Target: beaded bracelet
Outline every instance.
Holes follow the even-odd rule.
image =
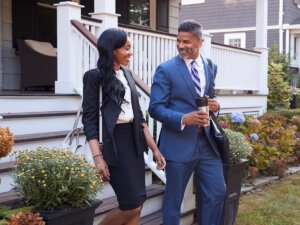
[[[93,157],[94,160],[95,158],[101,156],[99,157],[103,158],[103,155],[102,154],[98,154],[94,156]]]

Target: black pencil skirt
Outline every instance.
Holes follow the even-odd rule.
[[[138,156],[137,153],[133,135],[133,127],[132,123],[127,123],[123,124],[117,124],[114,131],[114,136],[116,143],[119,166],[109,166],[110,178],[110,183],[115,192],[119,205],[120,210],[128,210],[136,208],[142,205],[146,198],[145,183],[145,167],[143,154]]]

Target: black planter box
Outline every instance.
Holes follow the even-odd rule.
[[[225,164],[223,165],[225,184],[226,182],[227,191],[224,206],[222,217],[220,225],[235,225],[236,223],[236,217],[237,215],[240,196],[242,183],[242,179],[244,175],[245,168],[248,163],[248,160],[245,160],[241,162],[236,164]]]
[[[223,167],[224,178],[225,180],[227,190],[224,205],[222,216],[221,220],[220,225],[235,225],[236,223],[236,217],[237,215],[239,202],[242,183],[242,179],[244,175],[246,165],[248,164],[248,160],[244,160],[239,163],[234,163],[224,164]],[[197,216],[198,224],[205,225],[207,225],[200,222],[201,220],[201,211],[202,206],[197,205]],[[197,199],[196,203],[203,201],[201,200],[201,196],[202,195],[197,192],[196,193],[196,199]]]
[[[93,202],[91,202],[91,206],[88,205],[81,208],[68,208],[63,210],[59,210],[50,212],[46,211],[39,212],[43,218],[43,219],[46,223],[46,225],[93,225],[95,210],[102,202],[103,201],[97,200]]]

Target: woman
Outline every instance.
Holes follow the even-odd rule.
[[[98,40],[97,47],[100,55],[97,65],[98,68],[86,72],[83,79],[84,86],[83,91],[83,117],[84,131],[90,146],[95,164],[103,180],[110,182],[116,194],[119,204],[119,208],[110,211],[100,224],[103,225],[137,225],[139,221],[141,209],[146,197],[145,188],[145,175],[143,154],[150,146],[159,169],[163,169],[166,164],[165,160],[151,136],[139,105],[137,92],[131,71],[122,66],[127,66],[132,55],[131,47],[131,43],[125,32],[120,29],[111,28],[103,32]],[[99,91],[100,85],[102,88],[102,102],[101,109],[102,121],[103,146],[102,151],[99,146]]]

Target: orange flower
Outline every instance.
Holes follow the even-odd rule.
[[[11,151],[14,144],[14,135],[10,132],[9,128],[0,128],[0,158],[2,157],[6,157],[10,152]]]

